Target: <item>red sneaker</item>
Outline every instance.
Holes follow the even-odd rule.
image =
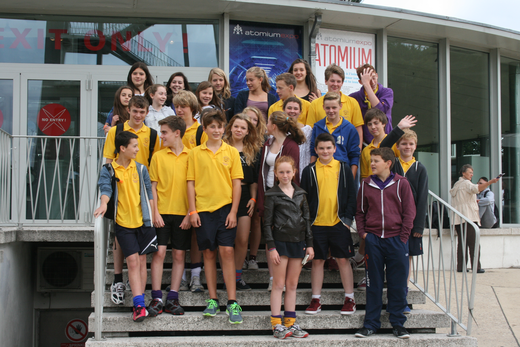
[[[320,312],[321,312],[321,306],[320,299],[313,298],[310,304],[305,311],[306,314],[316,314]]]
[[[330,257],[327,259],[328,265],[328,269],[331,270],[335,271],[339,271],[339,267],[336,260],[334,258]]]
[[[133,307],[133,318],[134,322],[141,322],[148,316],[148,312],[145,307],[139,306],[137,307]]]
[[[341,314],[344,315],[350,315],[355,313],[356,309],[356,305],[354,300],[350,298],[346,297],[345,298],[344,304],[341,310]]]

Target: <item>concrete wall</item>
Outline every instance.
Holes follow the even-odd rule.
[[[33,345],[33,291],[34,286],[31,274],[31,267],[32,257],[30,244],[18,242],[10,242],[12,243],[0,244],[0,306],[3,312],[0,321],[0,347],[7,347],[15,346],[19,347],[28,347]]]
[[[501,229],[481,229],[481,264],[482,268],[501,268],[520,267],[520,253],[516,250],[520,249],[520,229],[512,228],[503,228]],[[443,255],[446,267],[451,256],[450,231],[446,228],[443,232],[443,238],[442,242],[443,250]],[[437,260],[439,252],[440,242],[435,231],[432,240],[433,251]],[[426,229],[423,239],[423,248],[426,255],[428,249],[429,237]],[[455,253],[454,255],[456,260],[456,242],[454,243]],[[468,263],[468,269],[472,266]]]

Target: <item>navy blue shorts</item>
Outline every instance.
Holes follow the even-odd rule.
[[[333,226],[310,226],[313,234],[313,245],[315,254],[314,259],[321,259],[323,260],[327,259],[329,248],[332,257],[339,258],[349,258],[355,255],[350,229],[345,226],[342,222],[340,222]]]
[[[409,243],[409,255],[412,256],[416,256],[421,255],[423,254],[422,237],[415,237],[411,235],[410,235],[408,243]]]
[[[233,247],[234,245],[236,234],[236,227],[230,229],[226,229],[225,223],[231,209],[231,203],[213,212],[200,212],[199,214],[201,225],[199,228],[195,228],[199,250],[204,250],[208,249],[211,251],[215,250],[218,246],[226,246]]]
[[[296,242],[288,242],[278,241],[274,240],[276,249],[280,256],[286,256],[289,258],[305,258],[306,245],[304,241]]]
[[[184,230],[179,227],[185,217],[186,216],[181,215],[177,215],[163,214],[161,216],[165,224],[165,226],[161,228],[156,228],[158,243],[161,246],[167,246],[170,240],[172,249],[181,250],[187,250],[191,248],[191,232],[192,234],[191,226],[188,230]]]
[[[125,258],[136,253],[140,255],[156,252],[158,249],[158,245],[156,233],[154,227],[145,227],[144,225],[138,228],[126,228],[121,226],[116,223],[114,229],[115,234]]]

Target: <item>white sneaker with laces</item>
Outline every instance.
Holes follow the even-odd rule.
[[[122,282],[116,282],[118,283],[113,283],[111,286],[111,299],[113,303],[117,305],[121,305],[124,304],[124,298],[125,284]]]
[[[247,262],[247,266],[249,270],[258,270],[259,268],[258,264],[256,260],[250,260]]]

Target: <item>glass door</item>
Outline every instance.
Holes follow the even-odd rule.
[[[89,109],[86,86],[88,78],[87,74],[77,73],[67,73],[61,69],[54,74],[29,72],[21,74],[21,120],[25,127],[21,126],[23,137],[20,144],[20,169],[24,170],[25,182],[21,183],[20,190],[25,191],[26,201],[20,204],[20,219],[37,224],[69,223],[76,223],[85,220],[85,211],[89,201],[85,197],[92,194],[87,187],[92,179],[85,174],[90,163],[92,139],[88,138],[89,132]]]

